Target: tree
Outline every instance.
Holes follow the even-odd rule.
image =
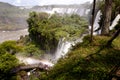
[[[10,78],[10,73],[11,69],[17,66],[18,65],[18,61],[15,56],[12,55],[8,53],[0,55],[0,80],[9,80],[6,78]]]
[[[115,19],[115,18],[120,12],[120,0],[113,0],[112,11],[112,19],[111,17],[112,20],[111,21]]]
[[[2,54],[3,52],[3,54],[7,53],[14,54],[23,50],[22,49],[20,46],[18,46],[16,41],[6,41],[4,42],[0,45],[0,50],[1,50],[0,54]]]
[[[33,44],[29,44],[31,45],[26,46],[24,50],[25,50],[26,54],[27,52],[29,57],[30,56],[31,57],[35,55],[39,57],[39,55],[43,54],[44,52],[34,45]]]
[[[104,9],[103,16],[102,29],[101,34],[104,35],[108,35],[109,33],[109,28],[111,20],[112,6],[112,4],[113,0],[105,0],[105,4]]]
[[[93,27],[95,14],[95,8],[96,0],[94,0],[93,5],[92,15],[92,19],[91,32],[91,43],[93,40]]]
[[[116,29],[116,31],[110,40],[108,41],[107,46],[111,46],[112,43],[114,39],[118,37],[120,33],[120,19],[118,23],[115,27]]]

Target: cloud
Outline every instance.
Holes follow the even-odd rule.
[[[88,1],[92,2],[94,0],[0,0],[2,2],[6,2],[10,3],[14,5],[21,6],[30,6],[33,5],[31,6],[36,5],[44,5],[57,4],[78,4]]]
[[[39,5],[43,5],[52,4],[80,4],[88,1],[92,2],[94,0],[38,0]]]
[[[20,4],[21,2],[21,0],[16,0],[16,3]]]

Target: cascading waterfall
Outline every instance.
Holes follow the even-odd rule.
[[[65,38],[61,38],[63,39],[60,39],[58,44],[57,49],[54,55],[55,59],[55,61],[56,61],[63,56],[69,51],[69,49],[72,45],[72,43],[68,41],[65,41]]]
[[[88,34],[83,34],[81,37],[73,41],[66,41],[65,38],[60,39],[55,53],[54,56],[54,63],[56,63],[57,62],[59,58],[63,57],[69,52],[72,47],[73,46],[79,42],[83,42],[84,35],[85,36]]]

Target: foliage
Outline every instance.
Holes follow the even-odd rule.
[[[119,13],[120,8],[119,4],[120,6],[120,0],[115,0],[113,1],[112,14],[112,20],[114,20],[114,19],[120,12]]]
[[[2,54],[6,53],[9,53],[14,54],[23,50],[22,49],[19,45],[17,45],[16,41],[6,41],[1,44],[0,45],[0,51],[1,49],[0,53],[4,53]]]
[[[18,61],[14,55],[11,55],[16,53],[22,51],[22,48],[18,45],[17,45],[16,41],[6,41],[0,44],[0,80],[8,80],[8,78],[10,78],[12,76],[10,72],[11,70],[12,69],[18,65]]]
[[[112,10],[111,21],[112,22],[115,18],[120,12],[119,13],[120,8],[119,4],[120,6],[120,0],[113,0],[112,6]],[[99,6],[102,13],[103,14],[104,12],[104,5],[105,7],[104,1],[101,1],[100,6]],[[101,14],[101,19],[99,23],[101,27],[103,19],[103,15],[102,16]]]
[[[26,56],[33,57],[33,56],[37,57],[41,57],[39,56],[45,52],[41,50],[33,44],[31,44],[26,46],[25,45],[24,50],[26,54]]]
[[[119,65],[120,63],[120,53],[119,55],[120,47],[120,38],[117,38],[114,42],[114,44],[112,48],[108,48],[104,46],[105,44],[109,39],[109,37],[102,36],[98,36],[94,37],[94,40],[92,44],[90,43],[88,43],[89,37],[88,35],[84,40],[86,40],[82,43],[80,43],[76,46],[74,48],[65,58],[60,59],[56,65],[53,68],[47,75],[42,77],[41,80],[110,80],[109,77],[109,73],[115,65]]]
[[[17,66],[18,65],[18,61],[15,56],[12,55],[8,53],[1,55],[0,58],[0,79],[2,80],[6,79],[4,80],[7,80],[7,78],[10,78],[11,74],[10,75],[10,70]]]
[[[73,38],[79,37],[82,32],[87,28],[87,24],[85,20],[77,15],[62,15],[56,14],[50,15],[46,13],[39,13],[34,12],[30,13],[30,16],[28,20],[27,20],[29,27],[29,31],[31,39],[37,43],[38,45],[39,43],[40,48],[45,49],[43,50],[48,50],[48,51],[52,49],[55,49],[56,45],[57,46],[59,39],[63,37],[71,38],[75,37]]]

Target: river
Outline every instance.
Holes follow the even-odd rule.
[[[21,29],[23,30],[10,31],[0,31],[0,43],[1,43],[8,40],[17,40],[21,37],[19,36],[24,36],[29,34],[28,31],[28,29]]]

